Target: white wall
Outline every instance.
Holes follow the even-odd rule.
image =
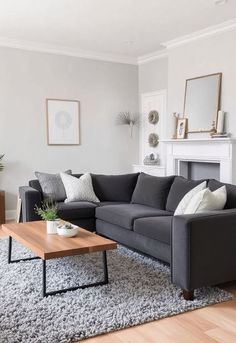
[[[156,91],[162,89],[167,89],[168,79],[168,59],[167,57],[163,57],[152,61],[150,62],[139,65],[139,94],[143,93]]]
[[[28,180],[34,177],[34,171],[58,172],[70,168],[75,172],[116,173],[125,173],[131,171],[131,165],[138,160],[138,129],[135,133],[133,139],[130,138],[128,128],[115,125],[115,116],[122,110],[138,111],[138,68],[132,65],[95,61],[77,58],[5,48],[0,48],[0,152],[5,154],[4,163],[6,168],[0,175],[0,188],[6,190],[6,204],[7,210],[15,209],[18,186],[27,184]],[[81,146],[47,146],[46,139],[46,127],[45,100],[47,98],[75,99],[80,101],[81,119]]]
[[[228,126],[228,131],[232,133],[235,137],[236,133],[236,30],[228,32],[225,32],[218,35],[198,40],[192,42],[169,50],[168,81],[168,109],[169,117],[168,122],[171,124],[167,126],[166,134],[169,139],[172,135],[173,130],[171,114],[174,112],[178,112],[183,113],[183,107],[185,83],[186,79],[207,74],[219,72],[223,72],[222,85],[222,109],[227,112]]]

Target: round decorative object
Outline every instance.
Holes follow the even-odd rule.
[[[157,111],[153,110],[151,111],[150,111],[148,115],[148,119],[149,123],[154,125],[158,123],[159,119],[159,113]]]
[[[58,235],[66,237],[72,237],[76,236],[79,230],[79,227],[75,225],[71,224],[66,224],[64,225],[63,225],[59,227],[57,227],[57,231]],[[67,227],[70,226],[70,228]]]
[[[151,133],[148,138],[148,140],[149,146],[154,148],[155,146],[156,148],[159,142],[159,138],[157,134],[155,133]]]

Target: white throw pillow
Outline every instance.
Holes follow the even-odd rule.
[[[184,214],[185,211],[190,201],[193,197],[196,194],[200,191],[206,188],[206,181],[204,181],[192,189],[187,193],[184,196],[179,203],[174,213],[174,217],[176,215],[180,215]]]
[[[217,191],[212,192],[207,188],[199,192],[191,199],[189,204],[185,210],[184,214],[188,214],[201,213],[209,211],[217,210],[221,210],[224,208],[227,198],[227,193],[226,188],[227,187],[223,186],[216,190]]]
[[[64,173],[60,173],[61,178],[65,188],[67,198],[64,202],[85,201],[100,202],[96,195],[95,194],[93,188],[91,175],[88,173],[83,175],[79,178]]]

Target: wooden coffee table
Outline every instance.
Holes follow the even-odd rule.
[[[63,293],[81,288],[93,287],[96,286],[108,284],[108,272],[106,251],[118,248],[117,247],[117,243],[111,240],[102,237],[81,228],[80,228],[77,236],[72,238],[68,238],[57,235],[48,235],[46,232],[46,223],[43,221],[33,221],[35,222],[15,223],[1,225],[3,230],[9,237],[8,263],[14,263],[27,260],[38,259],[42,259],[42,267],[43,285],[42,283],[43,296],[54,295],[58,293]],[[90,253],[99,251],[103,252],[103,259],[104,279],[101,281],[89,284],[78,286],[47,292],[46,287],[46,261],[51,259]],[[12,260],[11,256],[12,252],[12,239],[14,239],[32,251],[37,256],[29,258],[24,258],[16,260]]]

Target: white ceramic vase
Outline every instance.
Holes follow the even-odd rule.
[[[46,224],[47,230],[47,234],[57,234],[57,230],[58,224],[57,226],[57,221],[47,221]]]

